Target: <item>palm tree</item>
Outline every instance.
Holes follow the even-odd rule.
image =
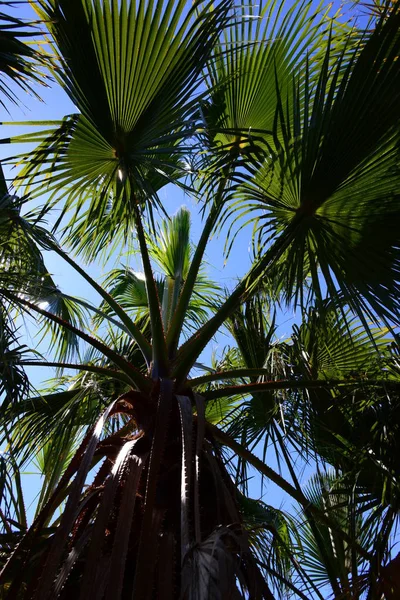
[[[388,345],[395,341],[399,315],[399,185],[400,4],[393,4],[363,30],[351,27],[302,1],[288,8],[273,0],[261,7],[170,0],[164,3],[99,0],[39,0],[35,9],[47,28],[53,55],[47,67],[78,109],[58,123],[37,123],[42,129],[13,139],[37,144],[34,150],[17,158],[21,166],[15,184],[24,203],[48,193],[48,200],[35,216],[15,214],[18,225],[29,223],[16,237],[31,244],[35,265],[27,270],[13,250],[1,275],[1,296],[10,307],[36,315],[58,351],[50,362],[34,355],[6,356],[5,367],[48,365],[81,373],[71,379],[62,374],[49,392],[6,402],[0,418],[13,431],[10,448],[20,462],[37,453],[46,476],[35,521],[14,549],[10,545],[1,578],[4,598],[138,598],[274,598],[273,593],[317,594],[317,585],[295,558],[295,536],[289,517],[247,497],[246,467],[252,466],[300,504],[321,551],[321,529],[333,530],[340,543],[351,548],[353,565],[368,561],[371,586],[385,580],[385,555],[397,508],[398,469],[388,447],[396,432],[390,417],[397,414],[398,364]],[[336,518],[337,503],[311,502],[301,487],[290,452],[307,448],[321,465],[331,462],[349,486],[361,486],[350,498],[385,523],[384,534],[365,547],[356,530]],[[226,296],[200,272],[210,235],[229,222],[232,244],[240,217],[254,225],[254,263],[249,271]],[[205,224],[196,246],[190,249],[187,212],[183,211],[157,231],[157,215],[163,208],[157,191],[169,182],[182,187],[199,200]],[[132,232],[142,261],[142,275],[125,269],[113,272],[102,288],[70,254],[71,249],[90,262],[111,247],[131,248]],[[62,293],[46,270],[40,251],[52,251],[76,270],[101,297],[100,307]],[[275,343],[273,318],[269,317],[264,303],[265,288],[269,305],[279,300],[298,305],[306,318],[290,343]],[[197,376],[200,355],[224,325],[238,343],[217,368]],[[289,473],[286,478],[257,456],[257,446],[270,436]],[[62,201],[62,211],[51,234],[44,225],[45,216]],[[335,597],[343,592],[342,571],[329,572]],[[389,341],[370,324],[380,319],[390,333]],[[382,593],[394,594],[394,578]],[[164,272],[161,280],[154,275],[156,263]],[[367,333],[353,328],[355,317]],[[78,360],[83,343],[88,354]],[[362,439],[368,430],[376,439]],[[381,415],[389,421],[380,429]],[[373,467],[373,481],[365,475]]]

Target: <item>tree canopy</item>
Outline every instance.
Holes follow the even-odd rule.
[[[399,559],[395,548],[400,502],[400,362],[399,358],[400,276],[400,2],[356,4],[346,13],[305,0],[269,0],[260,4],[174,0],[38,0],[32,3],[32,22],[19,18],[16,2],[0,2],[0,107],[11,115],[30,93],[39,98],[44,86],[60,86],[75,109],[55,121],[4,121],[20,131],[1,140],[6,149],[0,174],[0,534],[0,599],[31,600],[82,598],[159,600],[298,599],[391,600],[400,597]],[[217,235],[225,237],[225,261],[244,236],[251,247],[251,267],[230,286],[224,286],[207,263],[210,240]],[[69,268],[94,292],[90,299],[59,283],[47,266],[50,254]],[[32,520],[24,503],[25,469],[33,463],[42,475],[40,491]],[[162,199],[165,188],[186,194],[195,208],[169,213]],[[264,482],[279,487],[285,506],[261,499]],[[291,332],[283,338],[279,327],[285,310],[297,313]],[[52,369],[52,378],[34,386],[30,373],[35,369]],[[114,265],[101,280],[91,275],[87,265]],[[256,472],[261,494],[255,499],[248,484]],[[210,351],[216,336],[227,341],[217,354]],[[200,235],[193,236],[193,221],[200,225]]]

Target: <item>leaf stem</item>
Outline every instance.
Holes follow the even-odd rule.
[[[150,317],[152,340],[152,378],[155,379],[166,376],[169,370],[167,349],[162,320],[162,316],[160,302],[154,277],[141,217],[139,204],[134,197],[134,219],[139,245],[145,277],[146,287]]]
[[[338,386],[344,387],[365,386],[379,386],[388,385],[396,388],[400,387],[400,383],[395,381],[391,382],[385,379],[379,380],[363,380],[316,380],[312,381],[302,380],[285,380],[250,383],[242,385],[222,387],[201,393],[207,401],[227,396],[231,396],[239,394],[245,395],[251,393],[261,393],[265,391],[287,389],[332,388]]]
[[[52,367],[64,369],[72,369],[95,373],[108,376],[115,379],[131,385],[131,379],[124,373],[108,368],[92,365],[69,363],[62,362],[40,361],[33,361],[27,360],[18,362],[19,365],[24,366]]]

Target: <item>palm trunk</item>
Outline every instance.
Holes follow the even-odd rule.
[[[6,598],[29,600],[69,599],[73,597],[113,600],[133,598],[172,600],[178,598],[245,598],[274,600],[250,552],[237,501],[236,489],[221,459],[218,445],[209,431],[205,432],[201,401],[197,400],[198,418],[193,418],[194,397],[173,395],[171,381],[165,380],[154,385],[152,394],[145,396],[133,391],[120,397],[108,417],[123,415],[131,421],[118,433],[103,439],[90,436],[63,486],[69,488],[69,496],[58,531],[64,530],[65,536],[39,530],[28,545],[22,544],[23,553],[16,550],[3,574],[3,580],[14,581]],[[101,465],[93,481],[85,490],[79,491],[75,482],[89,472],[92,462],[101,460]],[[57,507],[58,488],[49,503],[53,512]],[[35,581],[34,585],[26,588],[24,581]],[[70,485],[69,478],[77,471],[77,476]],[[38,540],[42,549],[38,553]]]

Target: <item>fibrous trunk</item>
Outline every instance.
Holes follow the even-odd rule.
[[[193,599],[272,598],[250,552],[237,504],[235,487],[224,465],[219,448],[206,428],[203,402],[200,396],[175,395],[171,380],[162,380],[147,397],[133,391],[125,394],[112,404],[86,437],[52,497],[11,557],[2,574],[7,599],[41,600],[78,598],[96,600],[141,599]],[[103,432],[107,419],[122,418],[126,423],[117,433],[105,438]],[[62,516],[55,529],[43,526],[65,496],[66,502]],[[90,485],[83,487],[94,463],[99,465]]]

